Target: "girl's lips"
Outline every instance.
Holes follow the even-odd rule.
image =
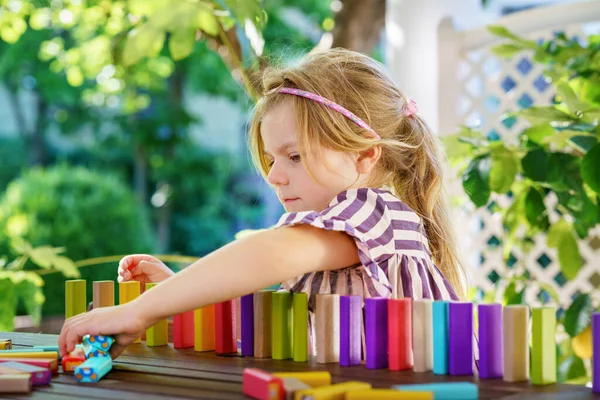
[[[284,202],[285,204],[290,203],[294,201],[298,200],[298,198],[295,198],[291,199],[285,199]]]

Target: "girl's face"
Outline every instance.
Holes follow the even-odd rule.
[[[261,135],[264,145],[265,154],[271,165],[267,180],[274,188],[278,197],[287,212],[312,211],[321,211],[341,192],[355,186],[359,177],[357,166],[357,157],[352,154],[322,148],[322,159],[316,160],[310,167],[313,174],[318,180],[313,179],[301,161],[303,157],[297,143],[297,128],[295,122],[295,114],[292,102],[287,101],[278,105],[267,113],[264,117],[261,124]]]

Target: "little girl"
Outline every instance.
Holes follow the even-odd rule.
[[[264,95],[257,104],[250,132],[250,145],[255,164],[274,190],[287,211],[274,227],[239,239],[217,250],[175,275],[155,257],[131,254],[120,261],[118,281],[164,282],[125,305],[96,309],[65,321],[59,341],[61,355],[70,352],[84,335],[115,335],[116,341],[110,351],[115,358],[148,327],[172,315],[242,296],[279,283],[284,290],[308,292],[310,310],[314,311],[315,295],[321,293],[351,294],[366,297],[404,297],[455,300],[464,299],[463,272],[459,262],[442,188],[442,169],[433,135],[418,115],[415,103],[402,95],[377,62],[364,55],[346,50],[335,50],[307,56],[301,65],[287,69],[267,71],[264,77]]]

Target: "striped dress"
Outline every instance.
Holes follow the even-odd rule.
[[[314,314],[316,294],[360,295],[364,298],[379,297],[395,298],[410,297],[414,299],[458,300],[458,296],[448,281],[433,263],[426,236],[421,229],[421,218],[409,207],[386,189],[358,188],[342,192],[321,212],[310,211],[285,213],[274,228],[304,224],[308,224],[319,228],[345,232],[356,241],[360,263],[339,270],[313,272],[282,282],[280,290],[288,290],[292,292],[306,292],[309,296],[310,326],[314,329]],[[314,341],[311,334],[311,345],[314,354]]]

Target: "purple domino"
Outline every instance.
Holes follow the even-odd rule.
[[[473,304],[470,302],[449,302],[449,332],[448,353],[449,361],[448,366],[450,375],[473,375]]]
[[[254,294],[247,294],[249,295],[242,296],[240,300],[241,314],[241,334],[242,338],[241,343],[241,350],[242,356],[254,356],[254,307],[253,302]]]
[[[362,315],[362,296],[340,296],[340,366],[348,366],[359,365],[361,362],[361,337]]]
[[[600,393],[600,313],[594,312],[592,318],[592,334],[593,340],[592,359],[593,357],[592,366],[592,391],[595,393]]]
[[[388,367],[388,298],[376,297],[378,298],[369,298],[365,299],[366,318],[366,367],[372,369],[380,369]]]
[[[479,326],[479,374],[480,378],[486,379],[503,378],[503,335],[502,304],[481,304],[478,306]]]

